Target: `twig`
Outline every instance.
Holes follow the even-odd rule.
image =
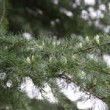
[[[3,11],[0,21],[0,26],[3,21],[5,16],[6,11],[5,4],[6,6],[6,1],[4,0],[3,3]]]
[[[80,49],[80,50],[73,53],[73,54],[77,54],[81,52],[87,51],[95,48],[95,46],[92,46],[84,49]],[[99,45],[102,47],[108,45],[110,45],[110,42],[107,43]]]

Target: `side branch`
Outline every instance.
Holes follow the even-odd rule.
[[[0,26],[3,21],[5,16],[6,10],[6,6],[5,8],[6,2],[5,0],[3,2],[3,11],[0,21]]]

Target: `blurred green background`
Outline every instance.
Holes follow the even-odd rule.
[[[9,32],[10,30],[13,34],[14,33],[28,32],[35,36],[37,36],[43,32],[44,33],[48,35],[48,34],[52,36],[65,37],[69,36],[74,33],[75,34],[84,36],[87,35],[95,35],[99,33],[108,33],[109,35],[110,29],[110,18],[109,20],[110,14],[110,4],[109,0],[18,0],[9,0],[9,4],[10,4],[8,15],[9,27]]]

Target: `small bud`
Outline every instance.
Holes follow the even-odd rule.
[[[75,59],[75,55],[72,55],[72,59]]]
[[[53,41],[52,43],[55,48],[56,45],[56,41]]]
[[[59,41],[57,41],[57,45],[60,45],[61,42]]]
[[[79,46],[81,49],[82,47],[82,43],[80,41]]]
[[[42,45],[43,47],[45,44],[43,40]]]
[[[43,49],[43,45],[40,45],[36,44],[36,45],[39,49]]]
[[[99,44],[99,35],[95,35],[97,36],[94,38],[97,44]]]
[[[26,60],[27,62],[28,63],[29,63],[30,65],[31,61],[29,57],[28,56]]]
[[[36,60],[35,59],[35,56],[33,54],[32,56],[32,61]]]
[[[50,57],[49,60],[49,62],[52,62],[52,57]]]
[[[5,49],[8,49],[7,45],[6,47],[5,45]]]
[[[87,35],[85,39],[87,43],[88,42],[90,41],[88,36]]]

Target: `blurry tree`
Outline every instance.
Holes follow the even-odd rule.
[[[88,1],[90,0],[18,0],[9,0],[10,4],[10,8],[8,16],[9,24],[9,30],[14,33],[27,32],[33,33],[35,35],[39,35],[40,32],[50,31],[52,34],[52,35],[63,36],[68,36],[72,33],[74,33],[80,35],[92,35],[104,32],[108,33],[110,30],[110,22],[109,18],[110,6],[110,2],[107,0],[92,0],[93,2]]]

